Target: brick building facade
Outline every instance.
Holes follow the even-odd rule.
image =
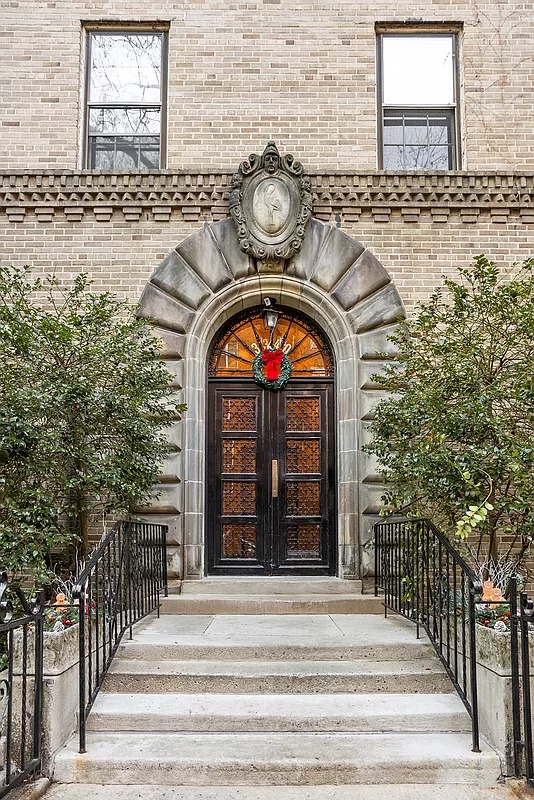
[[[165,467],[158,499],[149,513],[170,524],[169,556],[175,573],[199,578],[206,569],[205,444],[211,435],[206,415],[206,362],[213,336],[237,312],[258,306],[268,292],[283,307],[302,311],[324,331],[333,349],[336,366],[334,447],[337,472],[331,572],[356,579],[371,570],[362,547],[378,510],[381,486],[373,466],[359,452],[377,395],[370,377],[380,361],[375,354],[386,347],[386,333],[404,307],[408,313],[441,279],[482,252],[501,264],[522,260],[532,254],[533,33],[534,19],[529,3],[483,2],[366,3],[359,0],[283,4],[278,0],[228,3],[217,0],[186,0],[182,3],[98,2],[11,0],[0,3],[2,55],[0,238],[3,263],[31,264],[37,273],[54,271],[61,280],[88,271],[97,290],[109,290],[136,303],[143,297],[142,312],[154,318],[165,342],[165,355],[190,411],[172,434],[177,450]],[[91,113],[102,122],[105,104],[92,97],[88,40],[105,34],[162,36],[160,95],[148,110],[160,120],[153,140],[160,156],[155,169],[91,170]],[[301,162],[312,183],[313,213],[303,253],[275,268],[261,263],[239,251],[228,209],[232,173],[250,152],[261,153],[270,139]],[[388,37],[407,42],[409,37],[452,41],[451,99],[389,102],[383,89],[392,68],[384,43]],[[435,169],[431,158],[423,169],[377,169],[386,163],[389,138],[402,130],[403,143],[424,125],[433,137],[440,118],[449,126],[449,169]],[[212,281],[218,263],[227,278]],[[174,278],[163,287],[161,276],[171,269]],[[408,69],[399,62],[400,81]],[[427,154],[436,143],[425,139]]]

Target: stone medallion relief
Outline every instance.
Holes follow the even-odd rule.
[[[247,160],[242,162],[237,173],[233,177],[230,198],[230,212],[236,226],[239,245],[242,251],[266,263],[276,263],[290,258],[300,250],[308,221],[311,215],[312,200],[309,180],[304,174],[302,164],[289,155],[281,156],[274,142],[269,142],[262,155],[251,154]]]

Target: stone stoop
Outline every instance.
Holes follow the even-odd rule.
[[[292,800],[380,800],[394,792],[397,800],[434,800],[439,787],[456,800],[504,797],[497,787],[501,767],[497,755],[484,744],[480,754],[471,753],[470,720],[427,639],[416,639],[413,625],[400,617],[385,618],[373,614],[165,615],[147,619],[135,627],[133,639],[123,641],[88,720],[87,754],[79,754],[74,739],[55,758],[53,800],[75,800],[82,795],[104,800],[97,786],[105,785],[106,797],[124,800]]]

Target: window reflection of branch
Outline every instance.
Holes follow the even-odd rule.
[[[135,143],[129,144],[121,141],[119,149],[108,152],[100,148],[97,152],[100,159],[107,158],[107,167],[100,164],[98,168],[102,169],[131,168],[125,165],[119,166],[116,164],[121,156],[125,156],[131,159],[132,165],[137,168],[141,166],[147,169],[157,169],[157,161],[158,149],[152,151],[155,160],[151,160],[146,152],[144,152],[142,147]],[[115,141],[113,138],[110,143]]]
[[[142,102],[147,92],[153,89],[159,90],[160,84],[161,60],[161,38],[157,36],[99,36],[95,36],[93,42],[92,71],[93,84],[101,100],[105,100],[106,96],[111,96],[117,98],[123,97],[126,86],[133,85],[139,88]],[[137,73],[136,80],[129,80],[125,85],[121,79],[121,72],[129,68]],[[154,82],[150,83],[150,72],[152,72]],[[134,62],[135,66],[130,66]]]
[[[448,168],[450,143],[447,136],[447,128],[445,124],[424,124],[424,117],[421,125],[404,124],[404,143],[396,146],[396,160],[400,169],[426,169],[430,168],[439,169]],[[406,130],[410,135],[410,142],[406,142]]]

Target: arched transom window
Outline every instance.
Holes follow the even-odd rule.
[[[271,331],[265,326],[263,309],[252,309],[236,317],[221,333],[213,346],[209,364],[209,377],[252,377],[252,362],[257,355],[270,345],[273,349],[279,349],[292,360],[292,377],[333,377],[333,361],[330,347],[321,332],[308,320],[292,311],[280,309],[277,323],[270,341]]]

